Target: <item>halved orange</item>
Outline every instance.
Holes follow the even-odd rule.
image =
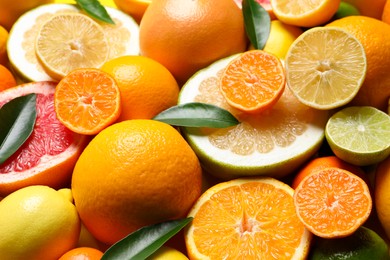
[[[372,209],[372,200],[369,189],[365,181],[356,175],[346,170],[334,167],[329,167],[320,170],[307,176],[303,179],[295,190],[294,199],[297,214],[299,218],[309,231],[320,237],[327,238],[335,238],[344,237],[350,235],[358,229],[368,218]]]
[[[304,259],[307,255],[311,239],[311,235],[296,215],[293,199],[294,190],[285,183],[270,177],[260,177],[258,178],[241,178],[217,184],[202,194],[191,210],[188,216],[193,217],[193,221],[185,228],[185,240],[188,254],[190,259]]]
[[[249,113],[258,113],[270,108],[280,99],[285,87],[285,75],[283,66],[280,60],[274,55],[261,50],[250,50],[239,55],[228,64],[223,73],[220,80],[220,89],[228,104],[242,111]]]
[[[113,77],[99,69],[88,68],[74,70],[65,76],[59,83],[56,88],[55,95],[55,108],[56,114],[60,122],[64,124],[69,129],[77,133],[89,135],[93,135],[98,133],[106,127],[115,122],[119,116],[121,111],[120,92],[116,82]]]

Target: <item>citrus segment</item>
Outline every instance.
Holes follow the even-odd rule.
[[[44,23],[42,25],[38,33],[36,40],[36,53],[40,61],[49,75],[55,79],[59,80],[71,71],[77,68],[99,68],[107,59],[109,52],[109,46],[103,30],[97,23],[86,15],[75,13],[64,13],[55,15]]]
[[[299,218],[312,233],[320,237],[327,238],[331,238],[344,237],[350,235],[358,229],[368,218],[372,209],[372,201],[369,189],[364,180],[348,171],[334,167],[330,167],[318,171],[304,178],[295,190],[294,197],[295,208]]]
[[[270,0],[271,5],[274,13],[277,19],[285,23],[303,27],[312,27],[320,25],[330,20],[335,13],[338,9],[341,0]]]
[[[187,216],[194,217],[193,221],[186,227],[185,236],[187,249],[190,259],[304,259],[308,252],[311,235],[305,228],[296,215],[293,200],[293,189],[287,185],[273,178],[265,177],[261,178],[243,178],[217,184],[203,193]]]
[[[241,54],[230,62],[223,72],[221,78],[220,89],[228,104],[242,111],[250,113],[258,113],[270,108],[276,103],[284,91],[285,85],[285,80],[284,69],[281,62],[276,56],[260,50],[252,50]]]
[[[114,122],[119,117],[121,110],[120,93],[116,82],[109,74],[97,69],[76,69],[65,76],[57,85],[55,93],[55,109],[58,119],[68,128],[77,133],[92,135],[96,134],[106,127]]]
[[[375,108],[366,106],[368,107],[348,107],[341,110],[331,116],[326,126],[325,132],[326,138],[333,152],[340,158],[350,163],[363,166],[377,163],[383,160],[390,155],[390,116]]]
[[[63,187],[69,183],[72,171],[77,159],[85,145],[86,141],[85,137],[74,133],[61,124],[56,117],[54,107],[54,95],[56,84],[52,82],[39,82],[37,83],[28,83],[11,88],[0,92],[0,107],[9,101],[17,97],[33,93],[37,93],[37,104],[36,102],[37,114],[36,121],[33,132],[23,145],[10,158],[0,165],[0,196],[4,196],[23,187],[36,184],[46,185],[56,188]]]
[[[278,102],[269,110],[259,115],[245,113],[231,106],[227,103],[220,90],[219,81],[224,69],[235,56],[223,59],[200,71],[195,75],[183,86],[179,95],[178,103],[200,102],[212,104],[226,109],[232,113],[240,122],[237,126],[221,129],[191,128],[183,128],[183,133],[186,138],[199,157],[207,171],[221,178],[226,179],[244,175],[259,175],[264,174],[278,176],[286,175],[290,173],[317,151],[323,139],[325,125],[328,118],[328,112],[316,110],[304,105],[295,98],[287,87]]]
[[[303,103],[317,109],[332,109],[346,104],[352,100],[358,92],[365,78],[367,64],[364,49],[360,42],[352,35],[341,29],[333,28],[316,27],[308,30],[298,37],[288,51],[285,62],[288,86],[297,98]]]

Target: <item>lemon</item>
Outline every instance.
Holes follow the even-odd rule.
[[[356,106],[352,106],[343,109],[332,115],[326,125],[325,134],[330,147],[335,154],[337,156],[345,161],[355,165],[364,166],[378,163],[382,161],[390,155],[390,116],[387,114],[373,107],[365,106],[360,107]]]
[[[286,56],[285,63],[286,67],[287,85],[297,98],[303,103],[314,108],[327,110],[336,108],[346,104],[354,98],[358,92],[365,78],[367,65],[365,53],[363,46],[353,35],[341,29],[333,28],[316,27],[306,31],[297,38],[291,46]]]
[[[188,256],[187,258],[184,254],[177,250],[173,248],[166,246],[162,246],[162,247],[157,250],[157,251],[147,258],[147,260],[188,260]]]
[[[45,70],[35,53],[36,49],[36,38],[41,27],[46,21],[56,15],[63,13],[82,13],[80,9],[75,5],[71,4],[56,4],[50,4],[42,5],[25,13],[18,19],[9,33],[7,48],[7,53],[12,67],[18,76],[25,81],[41,81],[54,80]],[[105,33],[105,37],[109,47],[109,53],[107,59],[115,58],[124,55],[139,55],[139,26],[132,18],[123,12],[115,8],[109,7],[105,7],[108,13],[114,21],[115,25],[102,22],[95,20],[100,26]]]
[[[271,23],[271,27],[269,36],[263,50],[273,54],[279,58],[283,60],[287,54],[288,50],[291,45],[295,40],[303,31],[299,27],[291,25],[285,24],[278,20],[273,20]]]
[[[5,260],[25,260],[57,259],[63,254],[76,246],[80,230],[80,221],[75,207],[71,200],[71,196],[68,189],[59,192],[47,186],[36,185],[38,186],[29,186],[16,191],[4,198],[0,203],[0,214],[1,218],[0,225],[0,259]]]
[[[236,55],[218,61],[196,73],[182,88],[179,94],[178,104],[183,104],[191,102],[200,102],[212,104],[227,109],[241,122],[236,126],[220,129],[190,128],[183,128],[182,133],[198,156],[206,171],[221,179],[231,179],[239,176],[260,175],[278,176],[279,177],[287,175],[292,172],[315,153],[321,145],[324,138],[324,128],[329,116],[328,112],[313,109],[303,104],[286,88],[279,100],[272,108],[259,115],[251,115],[235,109],[228,105],[219,88],[219,78],[223,70]]]
[[[315,242],[314,242],[310,252],[310,260],[316,260],[343,259],[345,260],[351,259],[368,259],[385,260],[389,259],[388,247],[385,241],[374,231],[368,228],[362,226],[351,235],[343,238],[332,239],[316,238]]]

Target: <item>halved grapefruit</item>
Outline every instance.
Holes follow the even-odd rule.
[[[56,83],[52,82],[33,82],[20,85],[0,92],[0,108],[5,104],[14,98],[33,93],[37,94],[36,104],[37,114],[35,125],[32,133],[23,145],[9,158],[4,163],[0,164],[0,197],[5,196],[16,190],[29,185],[47,185],[57,189],[64,187],[70,183],[71,176],[73,168],[81,152],[85,146],[87,141],[87,136],[76,134],[69,130],[57,120],[54,105],[54,95]]]

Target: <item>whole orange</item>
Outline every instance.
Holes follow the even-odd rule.
[[[154,59],[158,61],[168,68],[181,85],[198,70],[210,64],[216,60],[236,53],[245,51],[247,42],[244,26],[244,21],[242,12],[235,2],[231,0],[200,0],[196,1],[190,0],[153,0],[145,12],[140,24],[140,46],[141,54]]]
[[[78,247],[70,250],[60,257],[58,260],[100,260],[103,255],[103,252],[95,248],[87,247]]]
[[[0,64],[0,91],[16,86],[17,84],[16,80],[14,76],[8,68]]]
[[[383,22],[390,24],[390,1],[386,1],[383,11],[381,18]]]
[[[175,79],[168,69],[158,62],[150,58],[141,56],[122,56],[108,61],[103,65],[101,69],[111,75],[116,81],[120,90],[122,111],[118,120],[121,121],[131,119],[150,119],[162,111],[177,104],[179,91],[179,87]]]
[[[366,77],[359,91],[353,100],[351,101],[351,105],[355,105],[364,106],[364,105],[373,106],[383,111],[387,111],[389,97],[390,97],[390,42],[390,25],[374,18],[363,16],[349,16],[333,21],[326,26],[334,26],[346,30],[355,36],[362,44],[366,53],[367,67]]]
[[[388,239],[390,239],[390,192],[389,188],[390,182],[390,157],[389,157],[378,164],[375,170],[375,195],[374,197],[377,214],[379,221],[383,228],[385,232]]]
[[[202,176],[200,164],[194,152],[176,129],[168,124],[152,120],[135,119],[120,122],[106,128],[94,137],[80,156],[73,171],[72,188],[75,204],[83,223],[94,237],[104,243],[110,245],[116,242],[132,232],[144,226],[179,218],[185,217],[188,212],[201,193],[202,181]]]
[[[386,0],[369,0],[371,1],[365,0],[342,0],[355,6],[359,11],[361,15],[362,15],[379,19],[381,18],[383,8],[385,4]]]

